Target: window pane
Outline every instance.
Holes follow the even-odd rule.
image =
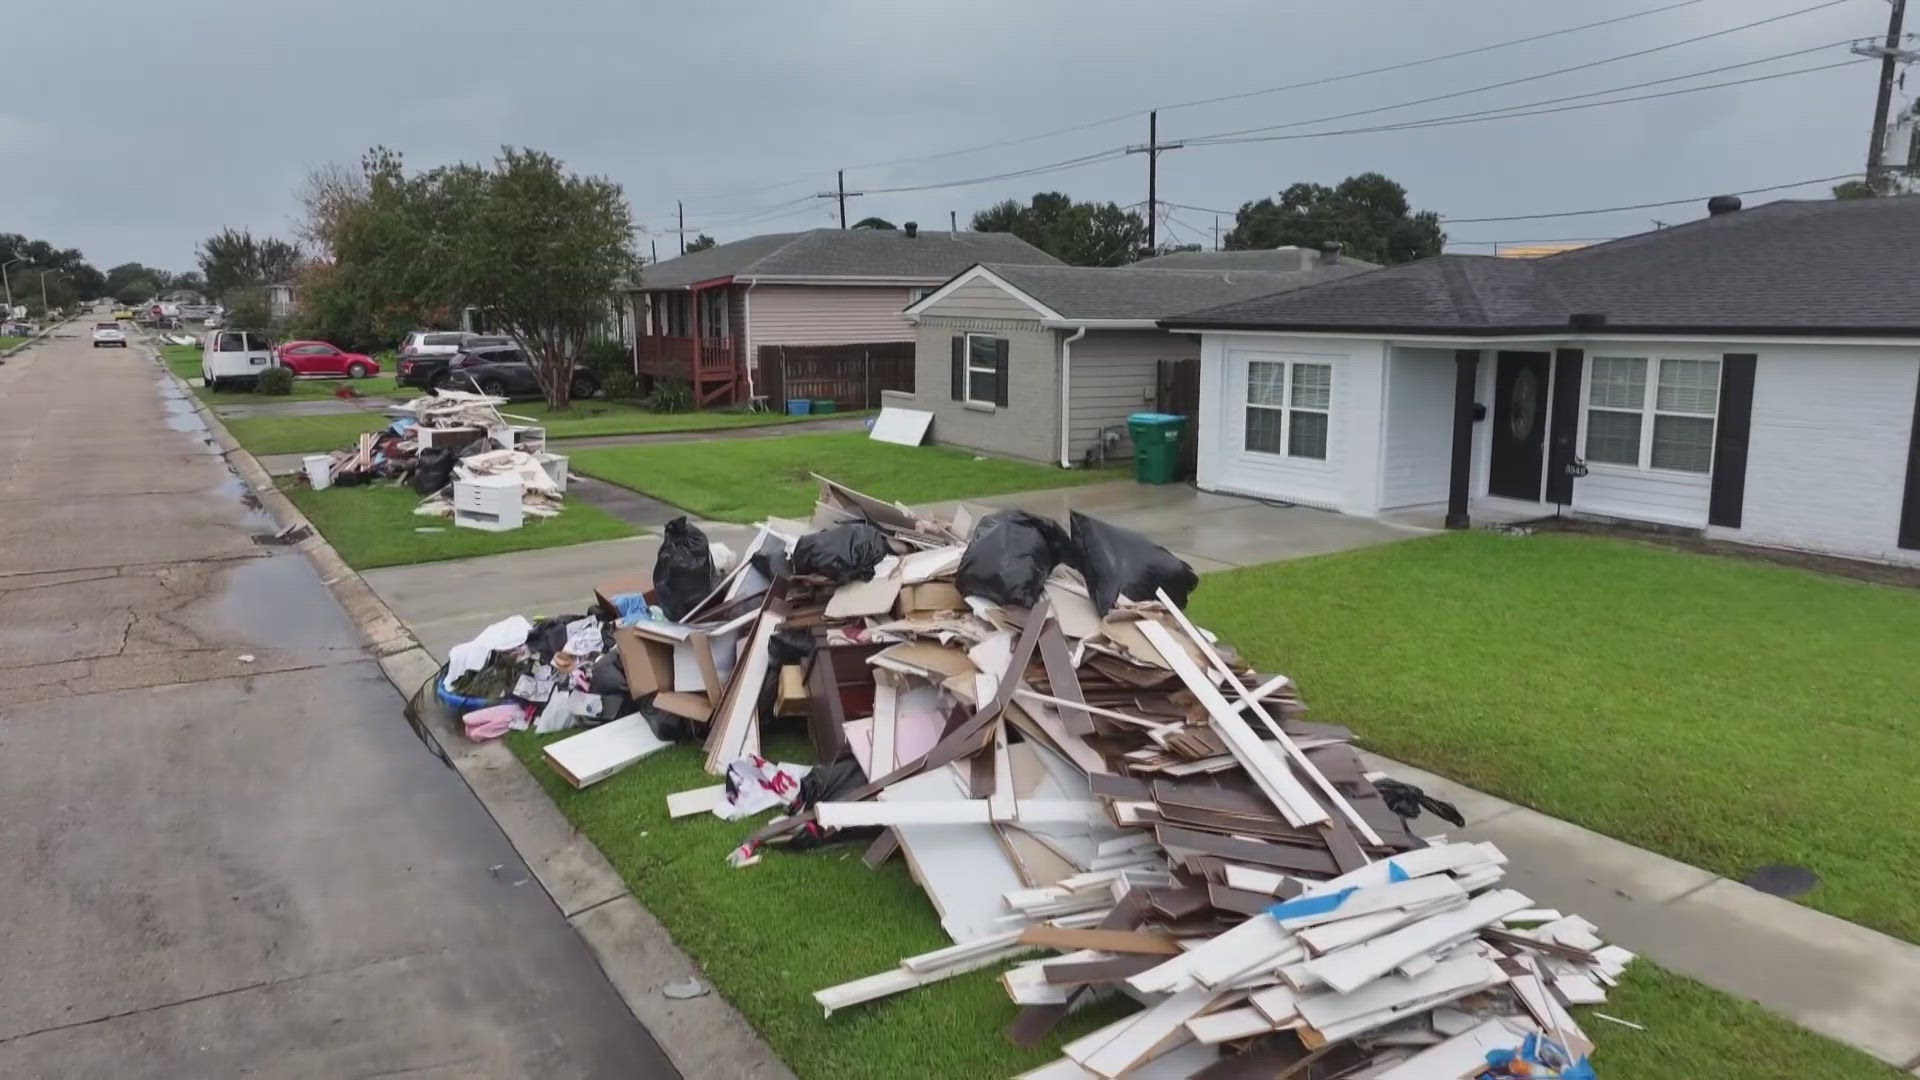
[[[1651,467],[1701,473],[1708,473],[1711,467],[1714,420],[1703,417],[1656,415],[1654,422],[1651,458]]]
[[[1709,360],[1685,360],[1663,359],[1660,364],[1656,410],[1712,414],[1716,413],[1720,362]],[[1660,426],[1656,423],[1656,441]]]
[[[1277,454],[1281,452],[1282,420],[1282,410],[1250,406],[1246,410],[1246,430],[1245,447],[1250,451]]]
[[[1329,414],[1313,412],[1294,411],[1289,414],[1290,430],[1288,440],[1288,452],[1291,456],[1324,460],[1327,452]]]
[[[1589,415],[1585,456],[1589,461],[1638,466],[1642,416],[1637,413],[1625,413],[1594,410]]]
[[[1285,363],[1269,361],[1250,361],[1248,367],[1248,391],[1247,402],[1251,405],[1281,406],[1285,404],[1284,395]]]
[[[969,365],[975,367],[994,368],[996,360],[996,343],[998,339],[980,336],[969,336],[968,341]]]
[[[969,371],[968,382],[968,396],[970,400],[983,403],[994,403],[997,398],[997,376],[994,371]]]
[[[1644,409],[1645,401],[1646,360],[1640,358],[1594,357],[1592,364],[1590,406],[1594,408]]]
[[[1298,408],[1329,409],[1332,365],[1297,363],[1292,366],[1292,405]]]

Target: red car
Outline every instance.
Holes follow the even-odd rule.
[[[366,355],[347,352],[325,342],[309,341],[295,341],[280,345],[276,351],[279,364],[293,371],[296,376],[343,376],[356,379],[378,374],[380,370],[379,362]]]

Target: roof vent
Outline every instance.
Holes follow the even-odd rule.
[[[1334,264],[1338,262],[1344,245],[1337,241],[1329,241],[1320,245],[1320,254],[1319,263],[1324,264]]]
[[[1571,313],[1567,322],[1571,328],[1577,330],[1596,330],[1604,328],[1607,323],[1607,315],[1602,312]]]
[[[916,238],[918,233],[918,227],[917,222],[912,221],[904,222],[904,233],[906,238],[911,239]]]
[[[1736,195],[1718,195],[1709,199],[1707,203],[1707,210],[1710,216],[1721,216],[1734,213],[1742,209],[1743,204],[1741,198]]]

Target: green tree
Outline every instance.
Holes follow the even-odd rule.
[[[896,226],[888,220],[875,216],[869,216],[854,223],[850,228],[855,229],[866,229],[890,231],[896,230]]]
[[[1333,186],[1296,182],[1274,197],[1246,203],[1236,213],[1236,224],[1224,239],[1227,250],[1262,249],[1290,245],[1314,247],[1339,241],[1347,255],[1385,265],[1406,262],[1439,254],[1446,238],[1436,212],[1412,211],[1403,186],[1378,173],[1369,172],[1350,177]]]
[[[249,231],[227,228],[200,243],[197,259],[208,290],[224,301],[230,292],[271,284],[290,283],[297,278],[303,259],[303,251],[299,244],[270,237],[257,239]]]
[[[710,249],[717,245],[717,241],[707,234],[701,233],[687,243],[685,253],[689,254]]]
[[[133,305],[146,303],[159,293],[159,288],[153,277],[143,276],[123,281],[112,293],[113,297],[123,303]]]
[[[77,298],[93,299],[105,293],[104,275],[88,263],[78,249],[60,249],[45,240],[31,240],[18,233],[0,233],[0,263],[10,263],[9,276],[15,278],[41,271],[51,272],[59,278],[61,285],[49,282],[48,294],[50,301],[57,290]],[[38,287],[36,279],[34,300],[38,300]],[[16,290],[15,302],[24,302]],[[23,259],[23,263],[14,263],[14,259]]]
[[[1112,203],[1076,202],[1061,192],[1037,193],[1026,206],[1011,198],[974,214],[971,223],[973,230],[983,232],[1009,232],[1069,264],[1087,266],[1119,266],[1135,261],[1145,240],[1147,226],[1139,214]]]
[[[632,213],[620,186],[610,180],[566,172],[560,160],[536,150],[505,148],[490,170],[466,165],[447,170],[441,181],[449,203],[465,211],[453,245],[457,292],[469,303],[493,312],[524,343],[549,406],[568,407],[575,365],[607,320],[616,284],[638,266],[632,246]]]
[[[1834,198],[1844,200],[1878,197],[1879,193],[1863,179],[1856,179],[1843,182],[1833,187],[1832,192]]]

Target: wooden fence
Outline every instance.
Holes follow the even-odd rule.
[[[758,392],[766,397],[772,410],[784,411],[788,399],[832,399],[842,411],[880,408],[882,390],[914,391],[915,342],[902,342],[821,346],[763,346],[759,348]]]

